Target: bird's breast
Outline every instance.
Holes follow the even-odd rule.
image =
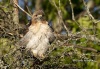
[[[38,28],[36,27],[32,27],[35,29],[31,31],[34,32],[35,30],[35,34],[32,35],[32,37],[27,45],[27,48],[33,48],[33,49],[37,47],[39,44],[44,45],[42,43],[43,41],[48,44],[49,40],[49,38],[47,37],[49,37],[47,33],[48,32],[49,32],[48,28],[49,30],[49,26],[45,24],[40,24],[39,28],[38,29],[38,30],[34,28]],[[36,32],[36,30],[37,30],[37,31]]]

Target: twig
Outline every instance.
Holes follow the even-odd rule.
[[[97,50],[92,48],[87,47],[83,47],[78,45],[73,47],[77,48],[90,51],[95,52],[97,52]]]
[[[92,20],[93,28],[94,38],[95,40],[95,38],[96,34],[95,36],[96,32],[96,23],[95,19],[90,12],[89,9],[86,4],[84,0],[83,1],[84,5],[86,8],[87,13],[91,20]]]
[[[84,0],[83,1],[84,5],[86,8],[87,13],[92,21],[96,24],[96,23],[100,22],[100,20],[96,21],[95,20],[95,19],[90,12],[89,9],[86,4]]]
[[[71,47],[72,48],[76,48],[89,51],[96,52],[97,53],[99,51],[90,47],[84,47],[79,44],[75,45],[69,43],[65,44],[65,43],[60,46],[67,46],[68,48]]]
[[[79,25],[79,24],[75,19],[73,8],[71,0],[69,0],[72,12],[72,20],[74,20],[74,21],[79,27],[81,29],[86,33],[89,34],[84,37],[88,38],[90,34],[86,31],[86,29]],[[88,7],[87,10],[86,10],[89,16],[93,22],[93,26],[94,30],[93,31],[95,36],[96,31],[95,33],[96,26],[95,28],[95,19],[94,18],[89,11]],[[94,39],[92,38],[94,41],[96,40],[94,35]],[[84,1],[84,0],[83,1],[86,8],[86,5]]]
[[[74,12],[71,0],[69,0],[70,6],[71,6],[72,14],[72,19],[79,27],[81,29],[85,31],[87,30],[83,29],[82,25],[81,27],[80,25],[76,20],[74,14]]]
[[[53,4],[57,10],[58,12],[58,14],[61,20],[64,27],[68,34],[66,35],[68,36],[70,32],[69,31],[64,22],[62,18],[62,16],[60,8],[60,0],[59,1],[59,7],[57,6],[54,0],[53,0]]]
[[[20,7],[18,4],[14,3],[16,6],[29,16],[32,17],[32,15],[31,15]]]
[[[100,38],[99,40],[96,36],[94,40],[94,36],[92,35],[88,35],[88,38],[85,32],[85,34],[81,32],[77,32],[76,34],[71,34],[71,36],[67,37],[66,35],[62,35],[60,34],[56,35],[55,33],[55,36],[58,37],[58,36],[59,35],[59,38],[60,36],[63,40],[64,39],[70,40],[71,37],[71,40],[76,40],[79,39],[84,38],[88,40],[94,41],[100,43]]]
[[[86,10],[89,16],[93,21],[95,24],[95,21],[93,20],[95,20],[93,16],[91,14],[88,7],[87,6],[84,0],[83,1],[84,5],[86,8]]]
[[[28,7],[27,5],[26,7],[29,13],[29,14],[33,15],[32,14],[29,8]]]
[[[71,6],[72,14],[72,20],[76,21],[75,20],[75,18],[73,8],[71,1],[72,0],[69,0],[70,6]]]
[[[100,20],[96,21],[94,22],[96,23],[100,22]]]

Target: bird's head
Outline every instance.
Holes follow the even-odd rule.
[[[44,16],[44,12],[42,10],[38,10],[34,12],[32,16],[32,21],[39,21],[43,20]]]

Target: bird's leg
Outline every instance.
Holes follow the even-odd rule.
[[[44,59],[45,57],[44,52],[40,52],[39,50],[38,54],[39,58]]]
[[[37,58],[37,55],[38,51],[36,50],[31,50],[35,58],[36,56]]]
[[[39,59],[40,60],[44,59],[45,57],[43,53],[40,53],[36,50],[31,50],[34,56],[35,57]]]
[[[42,53],[40,56],[41,58],[45,58],[45,57]]]

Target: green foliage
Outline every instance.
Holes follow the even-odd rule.
[[[100,47],[100,22],[99,22],[94,25],[93,22],[88,15],[84,15],[77,18],[76,22],[71,19],[71,9],[69,9],[70,7],[69,2],[65,0],[60,0],[60,4],[59,6],[59,1],[57,0],[47,1],[49,0],[43,0],[42,7],[46,15],[46,20],[54,22],[56,25],[56,17],[58,14],[58,12],[56,8],[53,3],[53,1],[55,1],[56,4],[62,12],[62,17],[65,23],[65,24],[68,28],[72,34],[73,35],[80,34],[75,37],[69,37],[66,39],[68,40],[64,39],[60,41],[62,43],[66,41],[66,43],[65,45],[60,45],[54,44],[53,46],[54,50],[50,52],[50,53],[47,57],[47,58],[42,61],[37,61],[37,64],[36,61],[38,59],[34,58],[33,57],[33,56],[29,54],[30,52],[26,53],[28,52],[21,50],[21,55],[19,51],[16,51],[13,55],[9,55],[14,48],[15,50],[15,46],[13,44],[15,40],[20,38],[13,35],[13,36],[6,37],[2,36],[0,36],[0,60],[2,56],[3,58],[4,62],[7,62],[4,64],[8,64],[10,69],[14,69],[16,67],[21,67],[23,69],[30,69],[32,67],[38,66],[39,68],[48,69],[46,68],[53,69],[88,69],[99,69],[100,67],[100,53],[99,55]],[[73,5],[74,9],[75,16],[76,16],[82,12],[84,8],[82,1],[80,0],[72,0]],[[4,3],[5,7],[3,8],[2,9],[6,12],[11,11],[13,7],[9,7],[10,3],[10,0],[2,0],[2,2],[0,2],[0,6],[2,6]],[[36,0],[30,0],[28,1],[32,3],[29,7],[30,9],[34,9],[35,3]],[[24,19],[22,14],[19,14],[21,22],[23,22]],[[95,0],[94,3],[96,3],[98,5],[100,4],[100,0]],[[95,36],[95,38],[91,38],[90,36]],[[11,38],[13,37],[13,38],[12,42],[9,38],[10,38]],[[7,54],[9,54],[5,57],[3,57]],[[99,15],[94,15],[97,16],[99,17]],[[82,36],[86,36],[87,37],[82,37]],[[1,27],[1,23],[0,21],[0,25]],[[96,50],[97,52],[93,51]],[[12,63],[17,62],[14,64]],[[94,20],[97,21],[97,19]],[[7,30],[9,30],[8,28]],[[57,48],[54,48],[55,47]]]
[[[9,39],[4,38],[0,38],[0,52],[1,54],[0,55],[4,55],[10,52],[11,49],[13,49],[13,45],[11,45],[11,41],[10,43]]]
[[[95,0],[96,4],[100,5],[98,4],[100,4],[100,0]]]

